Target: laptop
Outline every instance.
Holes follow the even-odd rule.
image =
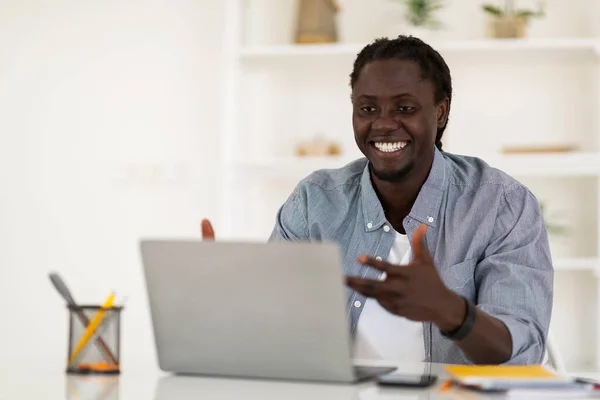
[[[396,370],[393,366],[378,367],[353,365],[351,355],[351,340],[346,306],[347,298],[339,248],[334,243],[253,243],[180,240],[141,240],[140,247],[159,366],[162,371],[180,374],[354,383]]]

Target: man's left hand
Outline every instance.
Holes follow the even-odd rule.
[[[361,263],[385,272],[386,276],[384,280],[373,280],[355,277],[346,277],[347,286],[368,297],[376,299],[388,312],[415,321],[429,321],[435,323],[441,330],[449,332],[459,328],[463,321],[466,309],[463,299],[457,294],[447,288],[441,280],[430,254],[426,247],[424,239],[427,229],[427,225],[421,225],[414,233],[412,242],[413,260],[407,265],[396,265],[364,255],[358,258]]]

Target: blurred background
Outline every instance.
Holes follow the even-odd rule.
[[[449,125],[444,137],[445,151],[478,156],[528,185],[544,205],[556,271],[552,332],[569,373],[598,371],[600,234],[600,0],[503,1],[453,0],[174,0],[170,1],[0,0],[0,271],[0,302],[5,306],[0,333],[0,353],[6,365],[63,369],[67,350],[67,309],[47,278],[50,271],[60,272],[79,303],[100,304],[110,290],[128,299],[123,316],[122,371],[155,365],[154,346],[138,247],[140,237],[199,237],[199,221],[210,217],[220,239],[266,240],[273,226],[275,214],[300,178],[319,168],[338,167],[360,156],[352,138],[349,78],[353,60],[362,47],[376,37],[411,34],[422,38],[443,54],[452,71],[454,94]]]

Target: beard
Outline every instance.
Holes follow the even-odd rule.
[[[372,174],[378,179],[382,181],[392,182],[396,182],[401,181],[411,172],[414,166],[413,161],[407,165],[395,170],[381,171],[375,169],[371,163],[369,163],[369,168]]]

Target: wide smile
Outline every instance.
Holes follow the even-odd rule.
[[[376,151],[376,152],[383,156],[395,156],[401,153],[410,143],[406,141],[388,142],[375,141],[369,143]]]

